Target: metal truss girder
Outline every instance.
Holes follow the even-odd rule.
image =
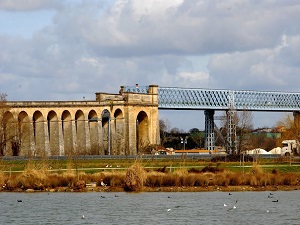
[[[230,106],[230,101],[234,101],[235,110],[271,111],[295,111],[300,110],[300,93],[294,92],[281,92],[259,91],[248,91],[226,90],[203,89],[160,87],[158,89],[159,109],[198,109],[203,110],[207,109],[222,110],[227,110]]]

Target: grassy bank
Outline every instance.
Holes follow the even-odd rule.
[[[95,191],[195,191],[218,190],[259,190],[296,189],[300,188],[300,167],[298,164],[292,165],[287,162],[271,163],[267,162],[261,163],[248,162],[242,165],[238,162],[224,163],[216,163],[180,160],[178,161],[169,160],[153,161],[125,160],[97,161],[93,160],[89,161],[80,161],[68,160],[64,161],[56,160],[52,161],[46,160],[32,160],[26,161],[1,162],[0,181],[1,191],[84,191],[92,190]]]

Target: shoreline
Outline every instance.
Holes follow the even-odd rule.
[[[60,192],[58,193],[65,192],[76,192],[80,193],[99,192],[122,192],[127,193],[150,192],[233,192],[256,191],[295,191],[300,190],[300,186],[296,185],[288,186],[282,185],[280,186],[261,186],[257,187],[251,186],[226,186],[228,187],[220,186],[213,186],[201,187],[197,186],[191,187],[184,186],[180,187],[149,187],[145,186],[140,189],[142,190],[136,191],[125,191],[123,187],[101,187],[87,188],[75,189],[63,187],[41,190],[28,189],[26,190],[19,189],[13,190],[1,190],[0,192],[25,193],[43,193],[43,192],[47,193],[52,192],[50,193]]]

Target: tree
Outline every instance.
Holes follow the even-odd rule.
[[[281,135],[281,139],[280,142],[283,140],[300,140],[299,134],[300,130],[300,129],[294,118],[292,114],[285,114],[284,117],[277,122],[277,126],[282,127],[284,127],[283,131]]]
[[[169,129],[170,123],[167,119],[163,120],[164,119],[160,119],[159,122],[160,135],[161,145],[164,145],[167,140],[167,136]]]
[[[21,129],[19,124],[15,121],[13,113],[10,110],[6,100],[7,96],[6,94],[2,93],[0,93],[0,155],[2,156],[7,155],[11,155],[15,156],[19,155],[20,151],[21,141]]]
[[[180,128],[175,127],[171,129],[170,132],[172,135],[177,135],[181,133],[179,129]]]
[[[247,150],[249,137],[253,128],[253,116],[252,112],[248,111],[243,111],[238,114],[237,132],[238,140],[237,138],[237,143],[238,153],[240,153],[246,150]]]
[[[230,148],[233,150],[236,145],[237,149],[237,154],[241,154],[241,151],[247,150],[249,136],[253,128],[253,116],[252,112],[244,110],[245,111],[237,112],[233,113],[231,120],[232,121],[229,121],[228,112],[224,112],[226,113],[222,117],[227,119],[222,120],[221,125],[223,127],[221,130],[222,134],[223,134],[228,146],[226,146]],[[232,143],[228,143],[229,127],[229,122],[233,123],[231,124],[232,128],[235,128],[235,133],[232,133],[231,136]]]
[[[275,147],[276,147],[276,137],[268,137],[265,132],[260,132],[262,133],[255,133],[250,136],[248,140],[248,149],[262,148],[263,149],[267,151],[269,151]]]
[[[190,140],[188,141],[193,143],[189,143],[189,147],[190,146],[201,148],[203,143],[204,143],[204,139],[203,132],[202,132],[197,128],[192,128],[191,130],[190,128],[189,134],[189,138]]]
[[[7,103],[6,99],[7,95],[3,93],[0,93],[0,154],[1,156],[5,155],[6,148],[7,142],[9,138],[7,134],[8,125],[7,122],[5,115],[7,111]]]

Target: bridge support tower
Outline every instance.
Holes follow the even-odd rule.
[[[215,111],[213,110],[206,110],[204,111],[205,117],[205,147],[206,149],[211,151],[214,150],[215,146],[214,128],[214,115]]]

